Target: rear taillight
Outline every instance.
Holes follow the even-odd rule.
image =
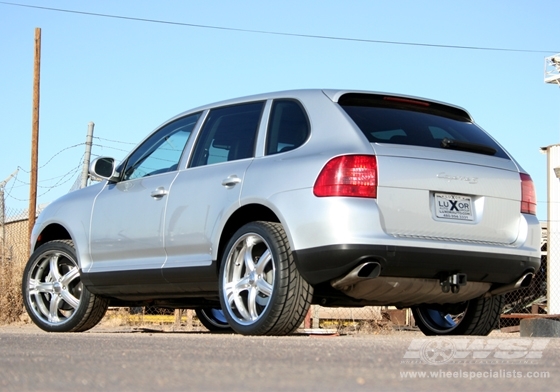
[[[313,191],[315,196],[321,197],[340,196],[354,197],[377,198],[377,164],[376,157],[371,155],[347,155],[337,157],[330,160],[324,167],[320,173],[315,183]]]
[[[521,183],[521,213],[536,215],[537,202],[536,198],[536,194],[533,182],[529,174],[520,173]]]

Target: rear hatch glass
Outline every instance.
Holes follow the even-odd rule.
[[[352,119],[371,143],[386,143],[460,150],[504,158],[508,158],[506,152],[487,134],[471,121],[470,116],[463,109],[431,102],[405,98],[367,94],[350,93],[342,96],[338,103]]]

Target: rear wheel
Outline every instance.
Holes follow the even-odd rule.
[[[421,305],[412,307],[412,312],[418,327],[426,336],[443,335],[479,335],[486,336],[497,326],[503,304],[503,298],[500,296],[487,298],[479,298],[456,304],[448,304],[444,305],[430,304]]]
[[[220,269],[220,298],[222,309],[229,324],[234,331],[247,335],[286,335],[296,330],[303,321],[312,299],[312,288],[301,276],[297,270],[285,232],[281,224],[270,222],[252,222],[240,228],[231,238],[225,250]]]
[[[108,300],[97,296],[89,292],[80,280],[80,270],[72,240],[56,240],[41,245],[31,256],[25,268],[22,283],[23,300],[28,314],[35,324],[42,329],[49,332],[79,332],[87,330],[97,325],[104,315],[108,306]]]
[[[196,308],[195,312],[199,320],[209,331],[216,332],[226,332],[232,330],[228,323],[222,310],[218,308]]]

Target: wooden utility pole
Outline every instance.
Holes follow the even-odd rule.
[[[32,230],[35,223],[37,198],[38,156],[39,126],[40,87],[40,69],[41,47],[41,28],[35,28],[35,45],[34,68],[33,99],[31,153],[30,192],[28,223],[28,237],[30,240]]]

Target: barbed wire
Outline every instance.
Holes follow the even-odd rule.
[[[37,185],[37,189],[45,190],[36,196],[41,197],[71,181],[82,170],[85,153],[82,153],[79,160],[79,163],[71,168],[63,174],[39,180]],[[26,202],[30,199],[16,196],[16,190],[32,185],[29,181],[23,179],[19,172],[29,175],[32,171],[21,166],[17,166],[18,171],[10,181],[12,183],[4,189],[5,197],[12,199],[19,202]],[[85,142],[64,147],[53,155],[44,163],[38,166],[38,170],[42,170],[54,161],[57,157],[66,152],[81,146],[85,146]],[[108,149],[126,153],[131,150],[128,150],[112,146],[105,143],[96,143],[91,146],[103,149]],[[127,145],[135,145],[138,143],[98,137],[93,137],[99,141]],[[101,155],[91,153],[93,158]],[[80,181],[80,177],[78,179],[74,181]]]
[[[67,147],[61,150],[55,154],[46,162],[41,166],[39,166],[39,169],[41,169],[45,167],[55,158],[65,151],[70,150],[70,149],[85,145],[85,142],[81,143],[79,143],[75,145]]]
[[[120,148],[109,146],[97,144],[92,144],[92,148],[93,146],[98,147],[105,148],[118,151],[127,153],[131,151],[129,150],[125,150]]]
[[[63,175],[54,177],[48,180],[59,179],[54,184],[48,185],[37,185],[37,188],[45,190],[45,191],[37,195],[37,197],[41,197],[48,193],[54,189],[59,187],[72,180],[74,175],[81,171],[83,163],[83,158],[85,154],[84,153],[80,159],[80,163],[72,168]],[[28,187],[31,185],[30,182],[25,181],[18,178],[17,173],[13,179],[13,183],[11,187],[8,191],[5,191],[5,197],[13,199],[17,201],[24,202],[29,201],[29,197],[24,199],[18,197],[13,194],[13,189],[21,187]],[[19,186],[15,186],[15,183],[19,183]],[[45,183],[47,180],[43,180]]]
[[[44,163],[39,166],[38,165],[38,169],[43,169],[49,164],[58,156],[64,152],[72,149],[78,147],[83,146],[87,143],[84,142],[63,148],[52,156]],[[126,150],[108,145],[100,144],[94,144],[91,145],[102,149],[105,148],[123,152],[127,153],[131,150]],[[96,139],[107,141],[120,144],[135,145],[137,143],[106,139],[93,137]],[[21,166],[17,166],[17,169],[27,174],[31,174],[31,170],[25,168]],[[45,182],[61,177],[62,176],[57,176],[47,179],[40,181]],[[82,158],[85,156],[82,154]]]
[[[138,143],[134,142],[127,142],[116,140],[108,139],[94,136],[93,139],[95,139],[112,142],[115,143],[131,145],[135,145]]]

